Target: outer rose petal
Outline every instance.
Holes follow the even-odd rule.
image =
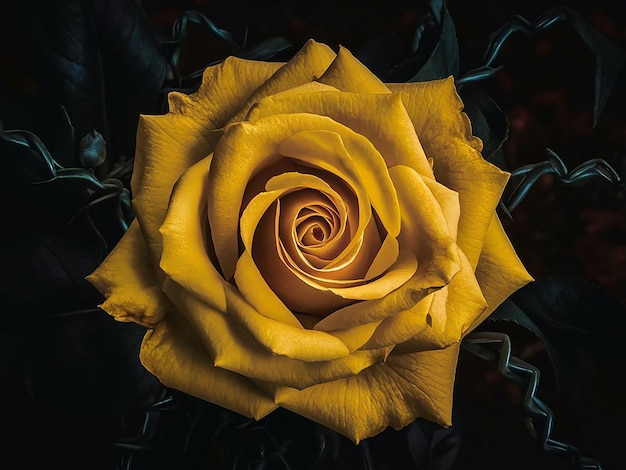
[[[171,192],[175,183],[185,170],[211,153],[220,135],[219,131],[207,132],[202,123],[184,115],[170,113],[162,116],[140,116],[137,138],[137,151],[133,174],[142,173],[141,184],[133,184],[133,206],[154,263],[158,264],[161,254],[161,237],[159,230],[165,216]]]
[[[212,131],[221,127],[239,109],[255,90],[283,65],[279,63],[251,61],[235,58],[228,58],[221,64],[210,67],[204,71],[202,84],[196,93],[189,95],[174,93],[169,94],[170,113],[160,116],[141,116],[138,128],[134,169],[131,184],[137,216],[154,259],[157,264],[160,256],[160,236],[157,230],[163,219],[173,185],[184,170],[211,153],[220,134]]]
[[[461,253],[461,269],[446,287],[434,293],[430,312],[431,320],[428,328],[418,335],[396,346],[394,353],[409,353],[445,347],[460,340],[465,332],[477,319],[482,318],[488,305],[466,257]],[[388,322],[395,322],[393,316]]]
[[[198,298],[220,310],[225,310],[227,305],[224,289],[224,280],[217,271],[207,251],[207,238],[206,199],[209,169],[212,157],[210,155],[189,168],[178,181],[172,195],[165,219],[160,229],[162,237],[162,251],[160,267],[168,276]]]
[[[321,76],[335,58],[336,54],[326,45],[309,40],[295,56],[283,67],[261,86],[256,91],[240,109],[235,116],[230,119],[229,123],[242,121],[252,106],[265,97],[311,82]]]
[[[389,89],[370,71],[345,48],[340,46],[339,51],[335,59],[324,73],[319,79],[319,82],[332,86],[342,91],[360,93],[386,94],[390,93]]]
[[[236,295],[227,297],[232,300],[227,315],[209,307],[188,294],[173,282],[166,282],[164,289],[177,308],[183,313],[201,339],[214,361],[215,366],[235,372],[254,379],[285,385],[299,389],[318,383],[354,375],[374,364],[384,361],[392,348],[356,352],[334,360],[303,361],[276,354],[262,347],[256,339],[238,323],[229,318],[230,314],[238,311],[245,314],[250,307]],[[290,339],[294,341],[302,340],[301,349],[308,348],[312,356],[320,353],[314,350],[330,335],[320,332],[300,330],[300,334],[293,334]],[[268,328],[277,323],[267,319],[266,324]],[[288,328],[294,333],[299,333],[293,328]],[[322,341],[315,341],[316,337]]]
[[[512,293],[533,280],[522,264],[503,229],[498,217],[494,214],[490,223],[476,271],[476,277],[487,302],[488,307],[482,315],[474,321],[470,327],[463,334],[468,334],[489,315]]]
[[[183,319],[173,315],[164,319],[157,324],[154,329],[147,332],[141,347],[140,358],[143,365],[165,385],[238,412],[246,416],[260,419],[277,408],[273,401],[248,379],[240,375],[213,366],[212,361],[193,329]]]
[[[285,387],[276,387],[266,384],[267,388],[275,391],[275,402],[281,406],[324,425],[348,437],[357,443],[382,431],[389,426],[399,430],[420,416],[448,427],[451,423],[452,395],[459,345],[455,343],[446,349],[390,356],[385,363],[377,364],[352,377],[312,386],[302,390]]]
[[[271,96],[261,101],[249,111],[247,119],[252,121],[268,116],[279,114],[306,113],[327,116],[366,137],[384,157],[388,167],[401,164],[414,168],[419,174],[433,179],[433,174],[409,116],[399,96],[387,94],[363,94],[326,91],[300,94],[280,94]],[[370,118],[373,108],[378,112],[378,118],[374,120]]]
[[[207,130],[220,128],[237,113],[258,87],[262,85],[285,64],[284,63],[255,61],[232,57],[228,57],[220,64],[208,67],[203,73],[202,82],[197,92],[188,95],[177,92],[169,93],[168,100],[170,112],[192,116],[203,122]]]
[[[509,175],[483,159],[479,152],[483,146],[480,140],[471,135],[471,125],[466,115],[462,113],[463,104],[456,91],[452,77],[447,79],[403,84],[388,84],[389,88],[400,95],[414,125],[427,156],[434,160],[434,169],[436,180],[445,186],[459,193],[461,209],[457,242],[467,257],[474,270],[478,262],[487,229],[508,179]]]
[[[149,251],[143,239],[138,223],[134,221],[119,243],[100,266],[86,279],[91,283],[107,298],[100,307],[119,321],[133,321],[149,327],[155,324],[163,317],[164,311],[171,308],[171,304],[161,290],[160,282],[156,275]]]

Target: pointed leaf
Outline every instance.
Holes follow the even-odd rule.
[[[431,0],[430,5],[439,29],[439,39],[433,51],[427,61],[409,81],[414,82],[431,80],[445,78],[451,75],[457,77],[459,69],[459,54],[455,28],[445,3],[443,0]]]
[[[528,329],[543,341],[553,365],[560,391],[575,400],[580,398],[590,377],[589,351],[617,370],[622,370],[626,365],[626,356],[621,345],[623,338],[626,333],[626,310],[617,300],[599,288],[579,279],[564,277],[554,277],[533,282],[519,290],[500,306],[490,318],[512,321]]]

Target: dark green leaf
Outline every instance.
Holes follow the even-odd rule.
[[[2,183],[11,186],[33,182],[49,180],[56,175],[58,165],[45,146],[36,135],[28,131],[19,130],[5,131],[0,129],[0,161],[2,165],[11,171],[4,171],[0,173]]]
[[[107,135],[104,128],[94,127],[105,135],[109,150],[113,149],[114,154],[108,156],[118,162],[121,154],[128,157],[133,155],[138,117],[140,113],[153,113],[157,111],[161,89],[166,75],[166,57],[156,43],[153,31],[140,7],[138,2],[123,0],[93,0],[92,5],[93,15],[102,62],[109,131]]]
[[[483,89],[477,83],[469,83],[460,88],[459,92],[464,104],[464,112],[469,116],[472,126],[472,133],[483,141],[483,155],[485,159],[494,163],[493,158],[498,150],[500,150],[504,142],[508,136],[508,121],[506,115]],[[498,162],[501,169],[507,169],[500,166],[503,162]]]
[[[29,37],[32,41],[33,54],[39,74],[39,84],[53,98],[65,106],[79,136],[85,135],[90,129],[97,128],[102,129],[104,124],[102,120],[103,104],[101,100],[102,78],[100,71],[100,57],[92,20],[87,3],[82,0],[33,0],[31,10],[32,19],[28,22],[32,30]]]
[[[615,369],[616,373],[626,367],[626,355],[622,346],[623,337],[626,333],[626,310],[617,300],[601,289],[580,279],[564,277],[555,277],[532,282],[515,293],[495,311],[491,318],[512,321],[532,331],[544,342],[553,365],[560,390],[574,399],[579,398],[589,374],[589,358],[586,351],[593,353],[598,358]]]
[[[612,41],[594,28],[576,12],[568,8],[556,8],[539,17],[532,23],[520,16],[514,16],[512,20],[500,28],[491,36],[490,43],[486,56],[486,66],[492,65],[499,53],[504,42],[515,32],[520,31],[530,35],[547,28],[560,21],[564,21],[571,25],[576,32],[596,56],[596,71],[594,103],[594,125],[596,124],[605,106],[617,79],[626,61],[626,48],[623,44]]]
[[[68,224],[63,211],[51,217],[46,209],[34,205],[30,207],[24,207],[21,213],[14,212],[11,229],[6,231],[0,240],[0,315],[4,324],[19,324],[35,317],[81,308],[85,305],[93,305],[96,301],[94,288],[85,281],[84,277],[92,272],[106,255],[102,240],[85,214]],[[50,190],[47,197],[56,198]]]
[[[387,81],[393,68],[404,59],[402,39],[397,35],[392,33],[387,33],[378,36],[366,42],[360,49],[355,52],[355,57],[360,61],[382,81]]]
[[[457,429],[453,426],[448,428],[444,428],[439,425],[424,419],[418,419],[409,425],[407,433],[407,437],[409,449],[413,461],[418,469],[429,470],[448,470],[456,468],[456,458],[460,449],[461,440]]]
[[[457,77],[459,69],[459,54],[455,28],[445,3],[443,0],[432,0],[429,2],[439,30],[439,35],[437,43],[434,49],[426,62],[419,70],[409,81],[414,82],[431,80],[445,78],[451,75]]]

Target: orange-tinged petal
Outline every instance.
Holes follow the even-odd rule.
[[[252,334],[237,321],[231,317],[238,309],[240,314],[247,315],[245,311],[252,308],[236,295],[228,296],[230,302],[226,313],[219,312],[188,295],[173,282],[167,282],[164,286],[165,291],[175,304],[186,317],[209,351],[215,366],[235,372],[251,378],[303,389],[310,385],[356,374],[371,365],[385,360],[391,348],[368,351],[360,351],[350,354],[345,345],[338,338],[326,333],[295,328],[284,325],[276,331],[277,322],[269,319],[264,319],[265,328],[273,331],[266,331],[261,334],[269,337],[287,333],[289,336],[286,344],[290,352],[295,352],[312,360],[305,360],[290,358],[278,351],[272,351],[263,347]],[[343,356],[336,359],[329,359],[328,345],[339,345],[343,350]]]
[[[335,59],[324,73],[319,79],[319,82],[332,86],[344,92],[368,93],[379,94],[390,94],[389,89],[366,67],[359,61],[344,47],[340,46],[339,51]]]
[[[465,329],[464,334],[468,334],[500,305],[510,295],[533,279],[523,266],[503,229],[498,216],[494,214],[490,223],[476,271],[476,277],[481,287],[484,296],[487,302],[487,307],[481,316],[475,320],[469,328]]]
[[[419,417],[447,426],[451,425],[452,395],[459,345],[456,343],[443,350],[427,351],[403,355],[391,354],[386,363],[376,364],[355,376],[315,385],[302,390],[286,387],[275,387],[275,400],[277,404],[334,430],[357,443],[361,440],[376,435],[389,426],[395,429],[401,429]]]
[[[360,285],[348,287],[331,287],[329,290],[339,296],[349,299],[366,300],[379,299],[406,283],[415,273],[418,267],[417,261],[413,252],[406,250],[400,250],[397,259],[382,276],[376,279],[368,281]]]
[[[322,75],[335,58],[336,54],[326,45],[309,40],[291,60],[277,71],[273,76],[263,83],[241,107],[237,113],[231,118],[229,122],[238,122],[243,120],[252,106],[265,97],[314,81]]]
[[[162,242],[163,246],[160,267],[168,276],[194,295],[218,309],[223,310],[227,307],[224,289],[224,281],[214,265],[207,250],[208,228],[208,220],[206,214],[206,201],[208,178],[211,156],[209,156],[194,165],[186,171],[177,183],[171,198],[166,217],[160,229],[163,238]]]
[[[401,247],[412,248],[417,254],[418,268],[417,273],[407,282],[398,289],[380,299],[353,304],[336,311],[319,322],[314,328],[326,331],[341,329],[374,321],[382,320],[396,313],[410,309],[430,293],[448,284],[461,268],[461,256],[455,243],[448,231],[448,224],[438,203],[420,175],[408,167],[398,165],[389,169],[392,180],[397,188],[402,219],[402,230],[399,237]]]
[[[260,419],[277,408],[271,399],[249,379],[240,375],[214,366],[213,361],[192,327],[176,314],[169,315],[147,332],[141,347],[140,358],[143,365],[165,385],[218,405],[235,411],[246,416]]]
[[[482,248],[484,237],[509,175],[484,160],[479,152],[482,148],[481,141],[471,135],[471,125],[468,118],[462,111],[463,105],[454,87],[453,78],[449,79],[402,84],[389,84],[390,90],[400,95],[415,127],[416,132],[423,146],[427,156],[434,160],[434,171],[436,179],[445,186],[459,193],[461,209],[457,242],[475,270]]]
[[[320,290],[320,283],[301,271],[289,257],[284,253],[284,249],[276,239],[275,234],[275,216],[274,212],[267,212],[260,221],[255,238],[255,248],[253,252],[253,257],[263,277],[289,309],[294,312],[300,312],[310,315],[323,316],[354,301],[344,299],[327,290]]]
[[[379,216],[390,236],[395,236],[399,230],[400,218],[395,193],[382,158],[366,139],[348,128],[326,117],[307,114],[272,115],[252,122],[243,122],[231,125],[226,130],[215,151],[209,176],[208,212],[213,243],[224,277],[229,280],[234,272],[238,251],[236,235],[240,210],[246,185],[254,173],[279,161],[281,155],[294,158],[342,177],[355,190],[362,215],[369,208],[367,192],[358,188],[367,185],[375,208],[379,209]],[[308,138],[313,135],[330,138],[334,143],[343,144],[338,148],[328,148],[328,142]],[[316,149],[307,149],[304,145],[304,139],[309,144],[319,144]],[[320,152],[324,152],[324,158],[320,158]]]
[[[421,144],[417,137],[413,124],[399,96],[387,94],[363,94],[326,91],[326,92],[287,95],[279,94],[263,99],[250,110],[247,119],[254,120],[273,115],[281,114],[304,113],[327,116],[366,137],[382,155],[388,167],[401,164],[413,168],[422,175],[432,178],[433,174]],[[375,108],[376,116],[371,115]]]
[[[323,130],[302,131],[287,138],[280,143],[279,152],[283,155],[317,163],[321,167],[324,161],[341,162],[353,161],[358,173],[358,181],[366,188],[372,206],[376,211],[384,227],[391,237],[395,237],[400,231],[400,217],[396,192],[391,182],[384,159],[372,144],[364,137],[346,128],[342,133]]]
[[[266,281],[262,276],[253,260],[250,252],[245,251],[238,260],[234,278],[241,295],[250,303],[252,307],[262,315],[293,327],[298,328],[302,328],[301,324],[293,314],[278,297],[274,291],[268,286]]]
[[[113,250],[98,268],[86,278],[107,298],[100,307],[119,321],[133,321],[146,326],[150,326],[161,320],[166,309],[171,308],[171,304],[161,290],[161,283],[157,276],[147,247],[142,236],[141,229],[136,221],[133,221],[125,234]]]

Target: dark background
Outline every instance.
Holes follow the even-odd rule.
[[[626,80],[621,76],[597,125],[593,128],[594,57],[570,26],[558,25],[531,38],[520,33],[508,42],[497,63],[505,66],[485,86],[508,116],[511,134],[503,149],[509,169],[546,159],[546,146],[561,156],[570,169],[590,158],[605,158],[623,178],[626,174]],[[535,278],[566,274],[587,280],[626,301],[626,222],[623,190],[601,183],[580,188],[565,187],[546,175],[504,224],[524,264]],[[298,47],[311,37],[335,47],[340,44],[356,51],[375,36],[395,31],[407,44],[428,7],[417,1],[390,0],[383,2],[343,1],[235,1],[231,2],[144,0],[141,5],[159,37],[167,39],[171,25],[184,9],[197,9],[242,42],[246,31],[249,45],[280,34]],[[51,468],[101,469],[110,453],[110,445],[126,431],[129,421],[136,419],[140,403],[130,404],[125,413],[61,412],[50,400],[30,398],[28,386],[14,360],[0,358],[0,468],[12,469]],[[566,460],[541,453],[525,427],[522,405],[523,390],[500,376],[494,366],[463,352],[460,359],[454,410],[462,438],[458,468],[483,469],[576,468]],[[554,436],[577,446],[583,454],[601,461],[607,470],[623,468],[626,410],[622,398],[626,389],[623,373],[596,359],[581,400],[575,400],[556,391],[553,374],[542,343],[516,327],[498,325],[511,333],[515,341],[514,353],[540,367],[543,373],[541,395],[556,413]],[[463,70],[479,66],[488,35],[517,13],[530,20],[554,6],[568,5],[610,38],[623,43],[626,39],[626,2],[486,1],[451,0],[447,3],[457,29]],[[0,84],[4,99],[13,93],[36,97],[42,86],[29,60],[27,1],[0,3]],[[181,53],[181,69],[187,74],[227,54],[223,45],[200,27],[194,27]],[[385,448],[373,446],[375,468],[385,468]],[[0,231],[11,231],[11,220],[6,218]],[[46,348],[62,347],[51,340]],[[10,351],[5,338],[4,351]]]

